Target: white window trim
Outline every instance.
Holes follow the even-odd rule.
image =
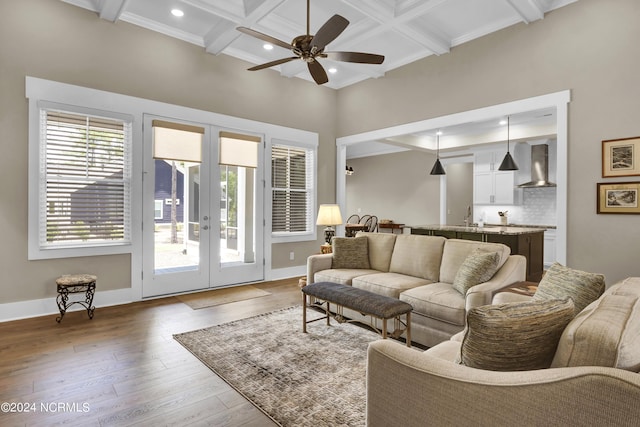
[[[145,155],[143,147],[143,126],[145,114],[162,117],[169,117],[192,122],[207,123],[216,127],[265,136],[263,188],[267,187],[265,182],[270,176],[270,157],[270,153],[266,148],[272,138],[288,141],[297,141],[318,150],[319,133],[252,120],[126,95],[53,81],[34,77],[25,76],[25,94],[29,102],[29,142],[38,135],[38,120],[39,111],[36,104],[39,99],[70,105],[79,105],[99,110],[112,111],[133,115],[132,190],[132,242],[131,247],[118,246],[109,253],[131,253],[131,289],[133,300],[143,299],[142,282],[142,229],[143,159]],[[271,197],[264,197],[264,219],[263,242],[265,249],[265,278],[270,277],[271,253],[270,246],[275,242],[271,237]],[[29,143],[29,198],[37,194],[38,179],[31,180],[32,172],[39,167],[39,153],[32,148],[38,145]],[[50,252],[48,258],[62,258],[68,256],[87,256],[108,254],[104,247],[102,253],[86,249],[67,254]],[[30,208],[35,205],[29,199],[29,226],[38,219],[38,211]],[[288,242],[316,239],[315,235],[310,237],[278,240]],[[29,259],[41,259],[35,257],[29,252]],[[317,184],[317,164],[314,173]],[[36,192],[32,191],[32,185],[36,186]]]
[[[317,174],[318,146],[317,141],[299,140],[300,141],[275,138],[269,140],[265,162],[267,169],[266,175],[268,178],[267,182],[268,206],[268,211],[265,217],[269,218],[268,225],[269,229],[271,228],[272,208],[272,196],[273,188],[271,185],[271,163],[272,149],[273,145],[289,146],[313,151],[313,158],[312,173],[313,185],[310,205],[311,217],[315,219],[315,213],[317,205]],[[310,230],[305,232],[274,232],[270,230],[271,240],[274,243],[298,242],[307,241],[315,241],[317,238],[317,228],[313,222],[310,225]]]
[[[39,238],[40,228],[40,205],[41,177],[40,167],[42,160],[41,111],[47,109],[65,111],[76,114],[94,116],[107,117],[120,120],[132,124],[134,119],[132,115],[57,102],[40,98],[29,98],[29,153],[28,240],[28,259],[33,260],[99,255],[105,255],[127,253],[131,253],[131,235],[127,241],[110,242],[47,247],[42,245]],[[129,216],[126,228],[131,229],[131,218]],[[126,203],[131,204],[131,189]],[[133,139],[131,134],[131,146]]]

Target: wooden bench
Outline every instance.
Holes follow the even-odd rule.
[[[350,286],[329,282],[320,282],[302,287],[303,307],[303,332],[307,333],[306,324],[327,318],[327,325],[330,325],[331,316],[340,323],[355,321],[346,319],[342,314],[344,307],[357,311],[361,314],[371,316],[372,320],[370,324],[365,324],[381,334],[383,340],[390,336],[398,339],[406,330],[406,345],[411,348],[411,335],[410,330],[412,305],[394,298],[388,297]],[[326,317],[307,321],[307,297],[312,297],[319,301],[318,305],[326,304],[324,309]],[[390,335],[387,331],[387,323],[388,319],[394,319],[394,330]],[[381,319],[382,323],[382,330],[378,329],[373,322],[373,318]],[[335,315],[330,311],[330,304],[336,304]],[[401,319],[402,315],[406,316],[404,323]]]

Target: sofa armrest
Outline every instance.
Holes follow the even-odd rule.
[[[317,255],[312,255],[307,258],[307,284],[314,283],[314,277],[316,272],[324,270],[331,269],[332,263],[333,254],[315,254]]]
[[[640,416],[640,375],[614,368],[594,367],[581,367],[512,372],[485,371],[456,364],[404,346],[390,340],[379,340],[369,344],[367,364],[366,421],[368,427],[396,425],[406,427],[433,425],[477,426],[516,425],[521,426],[544,425],[633,425]]]
[[[484,283],[471,287],[467,292],[465,300],[465,306],[467,313],[470,309],[481,306],[492,304],[492,298],[495,293],[511,284],[525,280],[526,276],[526,258],[521,255],[510,255],[503,265],[490,280]]]

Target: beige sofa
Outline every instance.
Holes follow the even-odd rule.
[[[552,425],[575,426],[637,426],[640,420],[640,277],[627,279],[613,286],[583,310],[564,328],[549,369],[505,372],[476,369],[456,363],[461,351],[461,334],[424,352],[410,349],[389,340],[372,342],[368,351],[367,374],[367,425],[371,427],[397,425],[405,427],[430,425],[481,426],[513,425],[524,426]]]
[[[349,285],[410,303],[413,307],[411,326],[412,341],[431,347],[450,338],[465,327],[465,314],[470,308],[490,304],[495,292],[513,283],[525,280],[526,260],[523,256],[510,254],[510,248],[502,244],[443,238],[439,236],[395,235],[388,233],[358,233],[356,239],[367,238],[368,268],[334,268],[342,262],[335,258],[343,255],[334,241],[334,253],[309,256],[307,263],[307,283],[327,281]],[[498,254],[497,272],[489,280],[472,287],[464,294],[453,288],[454,279],[466,259],[478,249],[484,251]],[[370,321],[359,313],[345,309],[345,315],[355,320]]]

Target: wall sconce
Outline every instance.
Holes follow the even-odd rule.
[[[518,170],[518,167],[511,155],[509,149],[509,145],[510,139],[509,134],[510,126],[509,121],[511,117],[507,116],[507,152],[503,160],[498,169],[498,170],[503,171],[511,171]]]
[[[322,204],[319,208],[316,224],[319,225],[323,225],[327,226],[324,230],[325,238],[325,242],[330,245],[332,237],[335,235],[335,229],[333,229],[333,226],[342,224],[342,219],[340,209],[337,204]]]
[[[437,158],[430,172],[430,175],[445,175],[446,173],[440,161],[439,156],[439,136],[443,132],[439,131],[436,133],[437,143],[437,153],[436,151]]]

